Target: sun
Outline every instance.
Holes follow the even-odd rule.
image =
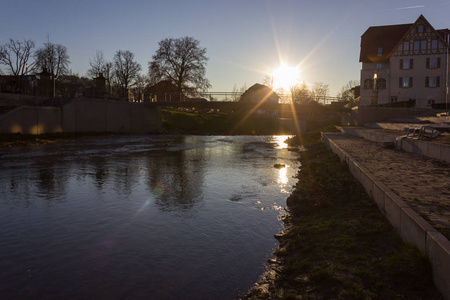
[[[273,78],[273,85],[274,89],[282,89],[286,91],[287,91],[298,83],[300,83],[300,69],[297,67],[290,66],[286,65],[281,65],[280,67],[274,70],[272,74]]]

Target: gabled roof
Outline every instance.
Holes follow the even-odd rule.
[[[388,55],[396,46],[402,37],[403,37],[413,24],[403,24],[397,25],[381,26],[369,27],[366,31],[361,37],[361,46],[360,57],[359,61],[364,63],[379,62],[383,62],[389,59]],[[382,55],[378,57],[378,50],[381,46],[382,50]]]
[[[245,91],[241,96],[239,102],[257,103],[261,102],[272,103],[278,103],[278,101],[280,97],[271,89],[267,86],[260,84],[256,83]]]
[[[178,92],[178,89],[176,85],[174,84],[169,80],[163,80],[151,86],[147,86],[146,88],[146,92],[149,93],[161,93],[170,92],[168,93]]]
[[[406,24],[382,26],[369,27],[361,37],[361,41],[360,62],[366,63],[387,62],[397,46],[402,40],[404,36],[408,34],[415,24],[427,24],[425,25],[437,33],[444,43],[446,43],[445,38],[450,32],[448,29],[435,30],[424,16],[420,15],[414,23]],[[378,48],[382,48],[382,54],[379,55]]]

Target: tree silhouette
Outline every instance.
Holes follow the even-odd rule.
[[[159,48],[152,57],[153,61],[149,62],[149,75],[151,82],[155,83],[164,80],[169,80],[178,87],[178,92],[183,93],[195,94],[201,91],[205,91],[211,87],[210,83],[205,77],[205,66],[207,62],[206,49],[199,46],[199,41],[191,37],[186,37],[177,39],[169,38],[165,39],[159,42]]]
[[[99,50],[97,50],[93,58],[89,59],[89,63],[90,67],[87,72],[87,76],[91,78],[94,78],[100,75],[98,74],[101,73],[105,77],[108,87],[108,93],[111,94],[111,88],[113,73],[113,63],[109,62],[104,59],[103,51]]]
[[[31,40],[22,40],[24,41],[10,39],[9,43],[0,46],[0,63],[6,66],[9,73],[15,77],[15,84],[14,91],[21,92],[22,90],[22,86],[23,76],[34,70],[35,63],[30,60],[32,57],[32,50],[35,46],[35,43]]]
[[[66,47],[60,44],[54,44],[48,39],[44,46],[38,49],[35,54],[36,67],[43,69],[45,68],[51,75],[54,86],[55,86],[55,81],[62,75],[66,75],[69,71],[68,66],[70,62]],[[53,89],[53,96],[55,96],[55,89]]]
[[[122,96],[126,96],[129,88],[133,86],[141,69],[141,65],[134,60],[134,54],[128,50],[126,51],[119,50],[116,53],[113,60],[113,69],[114,77],[117,82],[119,89],[119,94]]]

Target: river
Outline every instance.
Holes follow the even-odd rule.
[[[243,293],[258,280],[277,246],[277,242],[273,235],[284,229],[281,218],[285,212],[286,200],[296,181],[294,177],[299,168],[298,153],[289,151],[284,141],[288,136],[195,136],[147,135],[110,137],[30,147],[16,147],[0,149],[0,299],[232,299]],[[284,168],[275,168],[274,164],[286,164]]]

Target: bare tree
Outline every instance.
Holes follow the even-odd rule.
[[[338,95],[339,101],[352,101],[356,100],[354,98],[353,88],[359,85],[359,81],[357,80],[350,80],[346,85],[342,87],[340,92]]]
[[[22,90],[22,84],[24,75],[26,75],[30,72],[34,70],[35,63],[31,61],[32,57],[32,51],[36,44],[31,40],[22,40],[24,41],[9,39],[9,43],[0,46],[0,64],[5,65],[9,73],[15,77],[15,82],[14,91],[21,92]]]
[[[104,59],[103,51],[99,50],[97,50],[93,58],[89,60],[90,69],[88,69],[87,74],[88,77],[93,78],[97,77],[101,73],[106,80],[106,82],[108,86],[108,93],[111,94],[112,92],[111,88],[112,86],[113,69],[112,71],[113,64]]]
[[[134,85],[141,69],[141,65],[134,60],[134,54],[128,50],[126,51],[119,50],[116,53],[113,60],[113,71],[115,78],[116,83],[118,84],[119,90],[119,94],[122,96],[126,96],[129,88]]]
[[[271,89],[275,88],[274,87],[274,76],[271,74],[266,74],[263,80],[263,84],[267,86]]]
[[[290,92],[291,94],[292,100],[294,103],[301,104],[305,104],[313,100],[311,93],[311,92],[308,88],[307,84],[304,82],[301,84],[297,84],[291,88]]]
[[[329,91],[329,86],[321,82],[316,82],[313,87],[311,91],[311,94],[316,102],[320,102],[320,100],[326,101],[325,100],[325,99],[328,95]]]
[[[87,76],[93,78],[97,77],[101,73],[103,73],[105,68],[106,62],[104,58],[103,51],[99,50],[97,50],[93,58],[89,60],[89,65],[90,67],[87,72]]]
[[[211,87],[209,80],[205,78],[205,66],[208,59],[206,56],[206,48],[200,48],[199,41],[191,37],[186,37],[177,39],[169,38],[165,39],[159,42],[159,48],[152,57],[153,61],[149,62],[149,75],[152,82],[157,82],[161,80],[169,80],[176,85],[180,93],[184,92],[192,94],[195,94],[201,91],[205,91]]]
[[[55,82],[60,76],[68,74],[69,71],[68,66],[70,62],[66,47],[60,44],[54,44],[47,40],[43,47],[38,49],[35,54],[36,67],[43,69],[45,68],[51,75],[53,83],[53,97],[55,97],[56,90],[55,89]]]

